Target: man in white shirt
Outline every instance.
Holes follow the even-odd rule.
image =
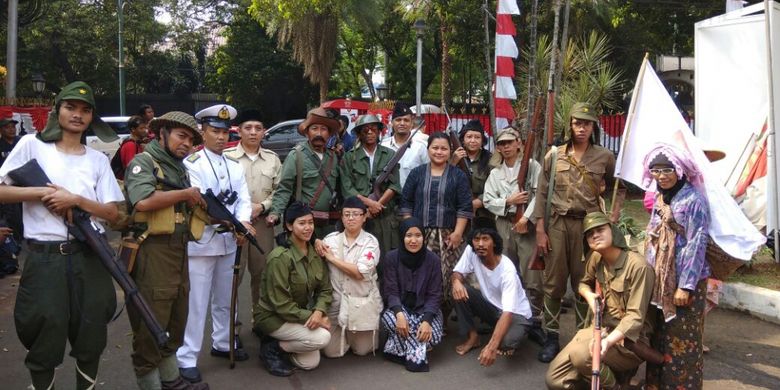
[[[30,388],[45,389],[55,388],[55,370],[63,361],[66,343],[70,343],[70,354],[76,361],[76,389],[91,389],[95,386],[100,357],[107,343],[107,326],[116,308],[115,290],[111,276],[93,251],[70,235],[65,220],[75,206],[92,215],[95,224],[100,225],[96,219],[115,222],[118,216],[116,202],[123,201],[123,196],[110,168],[108,158],[101,153],[81,143],[82,135],[90,128],[104,143],[117,140],[113,130],[100,119],[96,111],[93,90],[86,83],[78,81],[65,86],[55,98],[52,114],[41,132],[23,136],[0,168],[0,203],[21,203],[27,252],[14,310],[17,335],[27,351],[24,361],[33,381]],[[44,187],[18,187],[9,173],[34,159],[52,183]],[[118,384],[114,383],[107,386],[115,389]]]
[[[525,337],[530,325],[531,311],[530,306],[512,260],[501,254],[503,241],[496,230],[493,220],[486,218],[474,219],[474,227],[471,234],[471,246],[467,247],[454,269],[452,277],[452,293],[457,314],[460,334],[468,339],[456,347],[457,354],[464,355],[473,349],[481,346],[474,318],[479,317],[481,321],[495,327],[490,340],[480,353],[478,359],[481,365],[488,366],[493,364],[498,354],[511,354]],[[465,282],[465,276],[474,273],[481,289],[476,289]]]
[[[233,267],[238,245],[243,244],[243,239],[238,239],[217,225],[207,225],[201,239],[188,243],[190,288],[189,311],[183,345],[176,351],[181,377],[193,383],[201,382],[201,376],[196,364],[202,344],[207,311],[211,302],[212,326],[212,356],[229,358],[229,316]],[[246,228],[254,236],[255,231],[251,224],[251,201],[243,168],[237,160],[222,153],[228,138],[230,123],[237,111],[229,105],[216,105],[198,112],[194,117],[201,123],[204,147],[184,160],[193,187],[198,187],[204,192],[210,189]],[[236,345],[234,357],[237,362],[249,359],[247,353]]]
[[[392,134],[382,140],[381,145],[396,151],[410,138],[413,127],[414,116],[411,110],[405,103],[397,102],[392,113]],[[421,129],[412,138],[412,143],[399,162],[399,172],[401,189],[403,188],[406,179],[410,171],[417,166],[430,162],[427,151],[427,143],[422,140],[426,138]]]

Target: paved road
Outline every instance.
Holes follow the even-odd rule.
[[[430,356],[431,372],[413,374],[377,356],[359,358],[351,355],[341,359],[324,359],[321,366],[312,372],[298,372],[290,378],[273,378],[261,368],[258,358],[259,340],[251,334],[247,326],[240,333],[253,359],[238,363],[235,370],[229,370],[226,360],[214,358],[208,355],[210,345],[204,345],[200,367],[204,377],[214,390],[251,389],[393,389],[497,389],[502,388],[543,389],[546,366],[535,359],[539,347],[531,342],[512,358],[500,358],[494,366],[485,369],[478,365],[476,351],[462,358],[454,353],[455,337],[448,337]],[[764,322],[744,314],[723,310],[717,310],[708,315],[706,327],[706,342],[713,351],[705,359],[705,389],[780,389],[780,326]],[[2,389],[25,389],[29,383],[29,376],[23,364],[25,351],[16,336],[12,313],[19,276],[0,279],[0,376]],[[124,312],[109,328],[109,344],[104,354],[97,389],[136,389],[130,361],[130,337],[127,317]],[[67,357],[57,372],[58,389],[72,389],[75,382],[73,358]],[[563,339],[568,340],[573,334],[573,314],[563,315]],[[248,306],[239,316],[245,325],[250,323]],[[248,296],[248,283],[243,283],[241,293],[243,298]],[[210,343],[208,335],[205,342]]]

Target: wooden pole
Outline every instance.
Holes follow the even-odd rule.
[[[622,141],[620,150],[623,151],[630,135],[630,130],[633,123],[638,95],[644,75],[646,69],[648,64],[649,53],[646,52],[638,74],[637,80],[633,89],[632,97],[624,130],[623,140]],[[620,180],[616,178],[613,188],[612,195],[612,199],[610,207],[610,215],[614,214],[615,211],[617,191]],[[620,166],[622,167],[625,156],[625,153],[621,153],[621,157]]]

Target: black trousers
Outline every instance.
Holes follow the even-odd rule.
[[[474,317],[476,317],[494,328],[501,315],[502,311],[492,304],[476,289],[469,285],[464,283],[469,299],[465,301],[455,301],[455,307],[458,317],[459,332],[462,337],[466,337],[470,331],[476,329]],[[503,338],[500,345],[500,349],[517,349],[519,345],[525,337],[531,324],[529,320],[521,315],[512,313],[512,322],[508,331]]]

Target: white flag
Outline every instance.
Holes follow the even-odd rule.
[[[624,139],[616,162],[616,176],[641,187],[643,175],[646,169],[643,164],[646,155],[657,143],[661,142],[674,145],[683,150],[687,149],[702,174],[710,211],[710,221],[709,234],[718,245],[730,255],[743,260],[749,260],[755,251],[767,240],[749,221],[713,171],[711,164],[702,151],[701,142],[693,134],[649,62],[645,59],[639,74],[632,98],[631,107],[624,132]],[[655,184],[644,190],[654,191]]]

